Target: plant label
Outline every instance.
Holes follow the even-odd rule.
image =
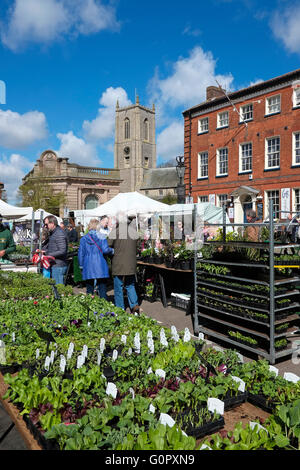
[[[283,378],[287,380],[288,381],[292,382],[297,383],[300,379],[297,375],[289,372],[285,372]]]
[[[164,425],[168,425],[169,427],[173,427],[175,423],[174,419],[172,417],[165,413],[161,413],[159,419],[160,423]]]
[[[184,331],[184,335],[183,342],[189,342],[191,339],[191,334],[188,328],[186,327]]]
[[[5,345],[4,341],[0,340],[0,364],[6,364],[6,352]]]
[[[52,349],[50,356],[50,361],[52,365],[54,361],[54,356],[55,354],[53,350]]]
[[[118,390],[117,389],[116,385],[114,383],[108,382],[106,390],[106,394],[113,397],[114,398],[116,398]]]
[[[126,335],[122,335],[121,337],[121,341],[125,346],[127,341],[127,336]]]
[[[209,446],[204,444],[200,447],[200,450],[211,450],[213,449]]]
[[[243,355],[239,354],[241,353],[236,352],[235,353],[237,356],[239,360],[239,362],[243,363],[244,361]]]
[[[156,369],[155,371],[155,375],[164,379],[165,379],[165,375],[166,375],[165,371],[161,369]]]
[[[231,377],[234,381],[239,382],[239,385],[238,390],[242,392],[245,392],[245,382],[241,379],[240,378],[235,376],[231,376]]]
[[[12,335],[12,341],[15,342],[15,332],[13,332]]]
[[[224,402],[216,398],[208,398],[207,402],[207,406],[209,411],[214,412],[216,411],[218,414],[223,415],[224,413]]]
[[[60,357],[60,370],[63,374],[65,371],[66,363],[66,359],[62,354]]]
[[[148,375],[152,373],[153,373],[153,371],[151,367],[149,367],[147,371],[147,373]]]
[[[148,330],[147,335],[147,339],[152,338],[153,334],[152,335],[152,330]]]
[[[134,339],[134,343],[135,351],[136,353],[140,353],[140,336],[138,332],[135,335]]]
[[[131,386],[129,389],[130,394],[131,393],[133,401],[135,398],[135,393],[133,388]]]
[[[250,429],[253,430],[256,428],[256,431],[259,432],[260,430],[264,430],[267,434],[268,432],[263,426],[256,422],[249,422]]]
[[[198,335],[198,339],[201,340],[205,341],[204,340],[204,334],[203,333],[199,333]]]
[[[153,413],[154,415],[155,411],[155,408],[151,403],[149,407],[149,412]]]
[[[116,360],[118,356],[118,352],[115,348],[113,351],[112,358],[113,361],[117,361]]]
[[[213,345],[213,347],[215,350],[216,351],[222,352],[225,350],[223,348],[216,345]]]
[[[88,349],[87,345],[84,345],[82,351],[82,357],[83,355],[86,359],[88,354]]]
[[[50,357],[48,356],[46,356],[44,366],[45,370],[49,371],[50,364],[51,360],[50,362]]]
[[[74,343],[72,342],[71,341],[68,348],[67,357],[68,360],[71,359],[74,349]]]
[[[154,343],[152,338],[148,338],[148,346],[149,352],[150,354],[154,354]]]
[[[131,346],[128,350],[128,355],[131,355],[132,354],[132,350]]]
[[[97,350],[97,364],[99,367],[101,362],[102,356],[99,350]]]
[[[102,355],[105,347],[105,339],[103,338],[101,338],[100,343],[100,352]]]
[[[278,368],[275,367],[271,365],[269,365],[269,369],[270,371],[275,373],[275,374],[277,377],[279,372]]]
[[[38,359],[40,354],[40,351],[37,347],[36,352],[36,357],[35,355],[36,359]]]
[[[77,369],[81,368],[83,365],[85,361],[85,357],[81,355],[79,355],[77,359]]]

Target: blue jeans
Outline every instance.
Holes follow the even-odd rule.
[[[94,294],[95,287],[97,288],[99,297],[104,299],[107,300],[107,282],[106,278],[99,278],[97,279],[90,279],[86,280],[86,293],[89,294]]]
[[[115,305],[125,310],[123,288],[125,286],[130,309],[131,309],[138,304],[138,300],[135,288],[135,275],[128,275],[126,276],[114,276],[114,293]]]
[[[64,275],[65,275],[67,270],[67,266],[61,266],[57,267],[53,266],[51,270],[52,272],[52,277],[55,281],[56,284],[64,284]]]

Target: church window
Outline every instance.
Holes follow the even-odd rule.
[[[129,118],[126,118],[124,121],[124,138],[126,139],[130,139],[130,122]]]
[[[98,207],[99,204],[97,196],[93,195],[88,195],[85,200],[85,209],[93,209],[97,207]]]
[[[143,123],[144,139],[144,140],[148,141],[149,139],[149,122],[147,118],[146,118]]]

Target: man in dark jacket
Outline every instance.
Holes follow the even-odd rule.
[[[125,309],[123,291],[123,287],[125,286],[130,309],[133,312],[139,313],[138,299],[135,287],[136,261],[137,240],[138,236],[135,227],[135,220],[131,220],[126,217],[122,217],[119,221],[115,229],[113,229],[108,238],[108,243],[114,250],[114,255],[112,259],[112,274],[114,281],[114,297],[116,306]]]
[[[0,214],[0,258],[7,259],[7,255],[15,251],[16,250],[16,246],[12,235],[10,231],[2,222],[2,217]]]
[[[53,256],[55,260],[51,266],[51,277],[55,280],[56,284],[64,284],[64,276],[67,270],[67,259],[68,243],[67,236],[64,230],[59,227],[57,220],[55,216],[49,216],[45,218],[45,224],[48,228],[49,232],[49,237],[47,242],[44,248],[46,256]]]

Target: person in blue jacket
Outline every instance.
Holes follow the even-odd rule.
[[[78,256],[79,265],[82,270],[82,278],[86,283],[86,294],[94,294],[95,287],[97,288],[99,297],[107,299],[107,278],[109,278],[109,269],[104,255],[112,255],[115,251],[108,246],[107,239],[99,234],[99,221],[96,219],[92,219],[89,224],[87,234],[81,238],[79,247]]]

